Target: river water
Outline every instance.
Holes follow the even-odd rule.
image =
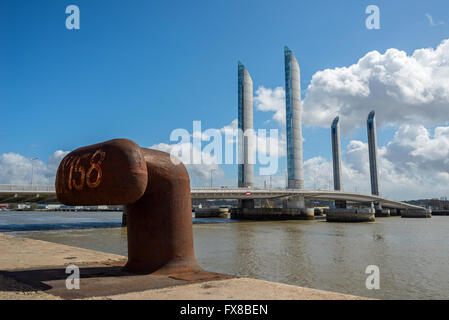
[[[379,218],[373,223],[354,224],[328,223],[324,220],[268,222],[234,222],[224,219],[194,219],[195,252],[200,265],[207,270],[337,292],[384,299],[449,299],[449,248],[448,243],[449,217],[434,217],[430,219],[403,219],[399,217]],[[126,228],[120,228],[121,213],[69,213],[15,212],[11,213],[0,213],[0,231],[14,235],[124,255],[127,255]],[[365,283],[368,276],[365,271],[369,265],[378,266],[380,271],[380,290],[367,290]]]

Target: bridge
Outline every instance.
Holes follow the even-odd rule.
[[[359,194],[340,191],[318,190],[284,189],[231,188],[199,189],[193,188],[191,192],[192,199],[237,199],[241,200],[248,199],[278,199],[301,196],[310,200],[322,200],[331,201],[340,200],[349,202],[366,204],[372,202],[381,204],[383,207],[395,209],[423,209],[422,207],[416,206],[401,202],[387,199],[380,196]],[[27,202],[50,203],[58,203],[54,186],[22,185],[0,185],[0,203],[23,203]]]

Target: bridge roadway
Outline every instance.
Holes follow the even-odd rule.
[[[422,207],[417,206],[376,196],[336,191],[322,190],[304,190],[282,189],[258,189],[236,188],[219,188],[215,189],[192,189],[191,192],[192,199],[265,199],[286,198],[294,196],[300,196],[310,200],[343,200],[356,203],[372,203],[370,202],[380,203],[383,207],[397,209],[422,209]],[[58,203],[54,186],[20,185],[0,185],[0,203],[21,203],[28,202],[51,203]]]

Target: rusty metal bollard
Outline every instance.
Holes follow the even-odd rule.
[[[58,169],[55,185],[58,199],[62,203],[68,205],[124,205],[127,214],[128,246],[128,261],[124,270],[134,273],[145,273],[168,274],[198,272],[202,270],[198,265],[194,256],[190,183],[189,176],[183,164],[176,164],[171,161],[170,153],[141,148],[131,140],[117,139],[81,148],[68,154],[62,161]]]

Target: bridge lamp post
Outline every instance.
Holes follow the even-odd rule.
[[[31,158],[32,169],[31,180],[31,186],[33,185],[34,169],[34,161],[40,159],[36,157],[37,158]]]

